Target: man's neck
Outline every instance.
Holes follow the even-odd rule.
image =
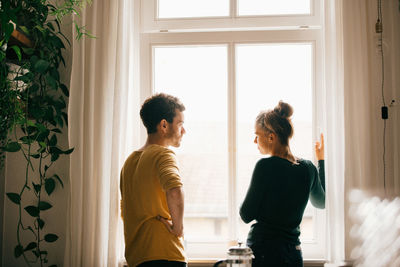
[[[149,146],[152,145],[156,144],[157,145],[163,146],[167,148],[169,147],[169,145],[168,140],[160,136],[159,134],[155,133],[153,134],[149,134],[146,141],[145,145],[140,149],[143,150]]]

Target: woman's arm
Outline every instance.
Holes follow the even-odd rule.
[[[253,172],[252,178],[245,198],[240,208],[240,215],[242,219],[246,224],[257,218],[262,197],[263,192],[262,188],[263,188],[262,182],[266,175],[260,159],[257,163]]]
[[[318,171],[313,165],[312,168],[311,173],[313,181],[311,187],[310,200],[314,207],[323,209],[325,206],[325,185],[324,150],[324,137],[322,133],[320,142],[316,141],[315,148],[316,157],[318,161]]]

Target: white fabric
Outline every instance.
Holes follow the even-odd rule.
[[[328,221],[327,227],[328,245],[328,266],[340,266],[341,262],[350,260],[352,250],[355,245],[350,236],[352,225],[348,212],[349,208],[348,194],[354,189],[359,189],[366,192],[372,192],[376,195],[388,197],[399,194],[399,144],[398,140],[399,126],[399,111],[394,107],[389,109],[389,119],[387,123],[386,158],[387,162],[386,181],[386,190],[384,189],[383,170],[383,121],[380,116],[380,108],[382,104],[381,87],[381,59],[379,54],[378,41],[379,36],[375,32],[375,24],[377,16],[377,1],[356,0],[346,1],[341,0],[335,1],[326,1],[326,42],[327,122],[328,153],[327,158],[327,181],[328,201],[327,205]],[[386,84],[385,88],[386,104],[389,104],[391,99],[399,99],[399,90],[392,89],[399,86],[398,70],[400,62],[399,49],[399,20],[398,1],[383,1],[382,9],[384,16],[383,24],[384,33],[385,69]]]
[[[326,228],[327,262],[333,266],[338,265],[345,259],[344,250],[344,169],[344,95],[343,72],[343,52],[342,37],[343,33],[342,24],[342,0],[326,0],[325,5],[325,76],[326,96],[325,100],[326,112],[326,139],[326,181],[327,195],[326,202],[327,221]]]
[[[121,256],[119,232],[119,171],[126,155],[126,143],[127,126],[131,123],[127,120],[130,108],[128,102],[132,89],[132,75],[133,71],[131,66],[133,21],[132,10],[133,1],[127,0],[112,1],[104,0],[96,0],[82,12],[81,23],[97,37],[95,39],[85,38],[79,41],[73,40],[73,56],[69,104],[69,138],[70,146],[75,148],[70,159],[70,196],[68,214],[66,248],[64,262],[64,266],[97,266],[117,266]]]

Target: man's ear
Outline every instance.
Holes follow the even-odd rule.
[[[167,132],[168,128],[167,129],[168,125],[168,124],[166,120],[164,119],[162,119],[158,125],[158,126],[160,130],[160,132],[165,133]]]

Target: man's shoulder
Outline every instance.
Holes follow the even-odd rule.
[[[153,145],[150,145],[142,151],[146,152],[161,153],[175,153],[172,150],[166,147],[159,145],[155,144],[151,144]]]
[[[128,157],[127,161],[133,162],[141,160],[146,162],[150,160],[151,161],[156,161],[162,158],[171,158],[171,157],[175,158],[176,156],[174,152],[170,149],[166,147],[159,145],[150,145],[144,149],[135,151]]]

